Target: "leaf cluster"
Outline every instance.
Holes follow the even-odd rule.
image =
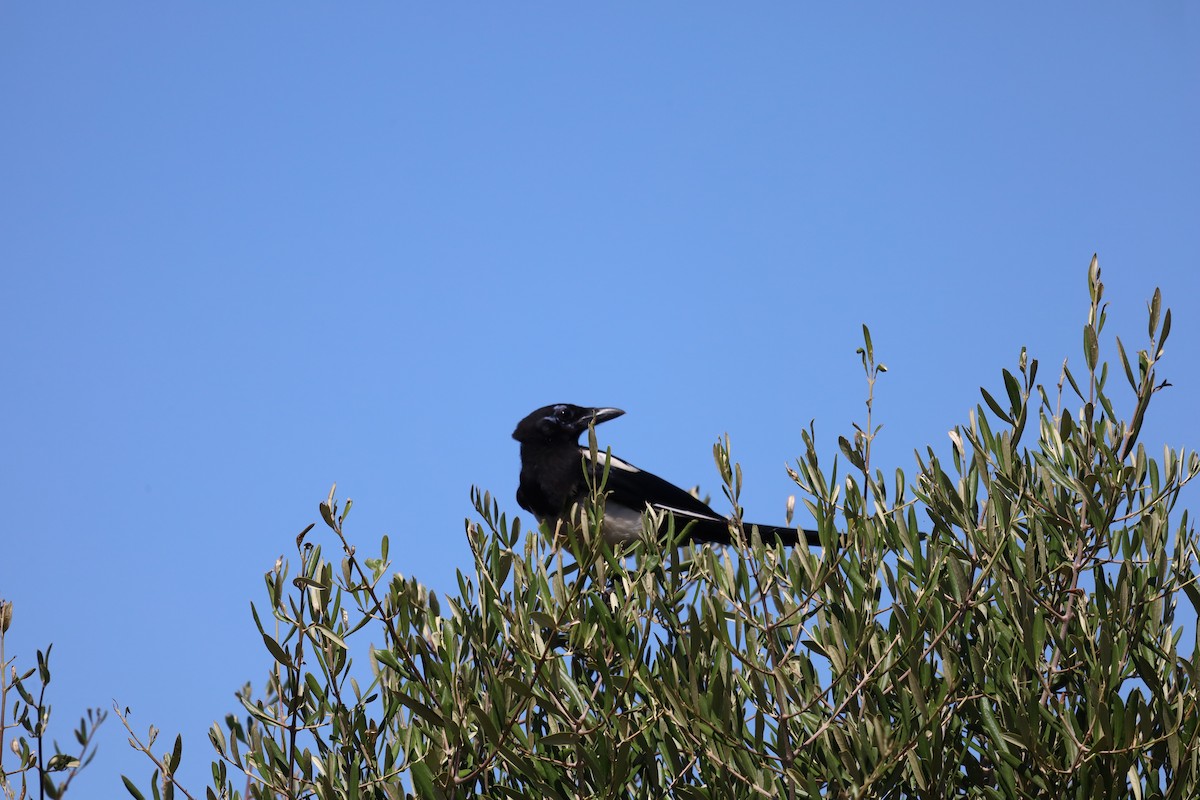
[[[13,800],[24,800],[32,797],[57,799],[63,797],[78,773],[92,761],[96,753],[94,738],[96,730],[105,720],[108,713],[100,709],[88,709],[73,733],[78,750],[71,753],[65,752],[54,739],[48,742],[52,709],[47,700],[47,691],[51,681],[50,658],[53,645],[36,652],[36,666],[19,673],[13,660],[5,658],[5,639],[13,620],[13,603],[0,599],[0,796]],[[9,754],[15,758],[15,764],[4,763]],[[9,739],[9,731],[18,731],[16,738]]]
[[[918,452],[916,476],[886,475],[872,464],[874,382],[883,372],[867,330],[860,353],[869,386],[866,417],[826,472],[808,429],[804,455],[789,470],[825,544],[821,550],[773,550],[733,519],[740,544],[719,549],[686,545],[667,519],[669,546],[647,536],[629,551],[614,552],[600,538],[603,486],[558,530],[524,530],[487,492],[472,492],[476,516],[465,525],[474,563],[459,575],[457,592],[441,599],[413,578],[393,573],[386,536],[372,559],[358,555],[332,491],[320,511],[339,553],[328,558],[309,527],[298,539],[296,575],[282,559],[266,577],[268,607],[254,616],[275,665],[261,696],[242,690],[240,712],[213,726],[213,798],[681,797],[1078,797],[1190,798],[1200,794],[1200,724],[1196,635],[1196,532],[1177,504],[1182,488],[1200,472],[1200,457],[1168,448],[1156,459],[1137,441],[1152,398],[1167,385],[1156,376],[1171,323],[1157,292],[1149,307],[1149,345],[1132,357],[1116,342],[1130,398],[1111,395],[1099,345],[1106,310],[1098,265],[1092,261],[1082,372],[1063,364],[1056,390],[1037,383],[1038,363],[1022,352],[1016,370],[1002,372],[1003,391],[984,391],[968,422],[950,431],[950,453]],[[715,449],[725,492],[737,510],[741,476],[725,439]],[[155,796],[172,797],[180,744],[156,760]]]

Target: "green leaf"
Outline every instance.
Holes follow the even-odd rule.
[[[80,763],[78,759],[65,753],[57,753],[50,758],[46,763],[45,771],[50,772],[61,771],[78,767]]]
[[[416,792],[417,797],[423,800],[444,800],[445,796],[434,783],[433,774],[424,761],[414,761],[411,766],[410,771],[413,781],[413,787]]]
[[[1148,305],[1149,314],[1148,329],[1148,335],[1151,339],[1155,338],[1158,326],[1158,322],[1161,308],[1161,290],[1156,287],[1152,299]]]
[[[307,588],[324,589],[326,585],[321,582],[305,576],[297,576],[292,583],[298,588]]]
[[[349,649],[347,643],[339,636],[326,626],[319,624],[313,624],[310,629],[315,630],[321,637],[334,643],[344,650]]]
[[[1161,357],[1171,330],[1171,325],[1172,319],[1169,307],[1165,314],[1162,328],[1159,340],[1159,344],[1156,353],[1156,358]]]
[[[225,736],[219,724],[214,722],[209,731],[209,739],[215,750],[218,754],[224,756],[227,750]]]
[[[1094,371],[1098,361],[1098,337],[1094,326],[1090,324],[1084,326],[1084,338],[1083,343],[1086,363],[1090,371]]]
[[[1139,388],[1122,342],[1119,337],[1116,337],[1116,341],[1119,357],[1123,366],[1127,380],[1131,388],[1136,392]]]
[[[1067,365],[1067,361],[1064,361],[1063,368],[1063,376],[1065,377],[1075,393],[1080,399],[1086,399],[1080,389]]]
[[[993,413],[998,417],[1010,425],[1014,423],[1012,418],[1000,405],[984,387],[979,387],[985,401]]]
[[[291,669],[295,669],[295,665],[290,656],[274,638],[266,633],[262,633],[262,638],[266,647],[276,661]]]
[[[389,650],[377,648],[372,651],[372,655],[377,662],[397,672],[403,672],[403,668],[394,653]]]
[[[1001,754],[1007,755],[1009,751],[1008,745],[992,710],[990,699],[985,696],[978,698],[976,705],[980,712],[980,716],[991,743]]]
[[[145,800],[144,796],[127,776],[122,775],[122,780],[127,791],[137,800]]]
[[[1012,373],[1006,369],[1003,369],[1002,374],[1006,389],[1010,401],[1012,413],[1017,413],[1022,406],[1020,384]]]
[[[183,744],[181,735],[177,735],[168,763],[169,768],[172,774],[177,770],[181,761]]]
[[[864,469],[865,464],[861,455],[854,450],[850,442],[843,436],[839,436],[838,442],[840,449],[853,466],[860,470]]]
[[[273,726],[279,724],[277,720],[264,710],[253,703],[245,696],[240,692],[236,695],[244,708],[250,713],[253,718],[266,725]]]
[[[51,678],[49,668],[49,655],[53,645],[49,645],[44,654],[40,649],[36,653],[36,658],[40,684],[44,686],[50,683]]]
[[[429,706],[417,699],[401,691],[395,691],[393,694],[395,699],[411,710],[420,717],[436,726],[443,726],[445,723],[442,715]]]
[[[542,737],[539,742],[548,747],[574,745],[580,743],[581,739],[578,734],[571,732],[559,732]]]

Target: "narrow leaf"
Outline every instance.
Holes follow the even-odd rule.
[[[1161,308],[1161,289],[1156,287],[1152,299],[1149,304],[1148,336],[1152,339],[1155,337]]]
[[[1003,369],[1002,373],[1006,389],[1010,401],[1012,413],[1017,413],[1022,405],[1020,389],[1020,384],[1008,369]]]
[[[288,653],[283,648],[274,638],[263,632],[262,636],[264,643],[274,659],[290,669],[294,669],[295,665]]]
[[[1084,349],[1086,362],[1090,372],[1095,370],[1098,359],[1098,340],[1096,331],[1093,325],[1084,325]]]
[[[1013,424],[1013,420],[1009,414],[1003,410],[999,404],[985,388],[981,387],[979,388],[987,404],[995,415],[1009,424]]]
[[[122,780],[127,790],[132,796],[138,800],[145,800],[144,796],[127,776],[122,775]]]
[[[847,458],[857,469],[862,470],[864,467],[864,462],[861,455],[855,451],[849,441],[843,436],[839,436],[838,444],[840,448]]]
[[[574,745],[580,742],[580,738],[578,734],[571,732],[560,732],[545,736],[540,739],[541,743],[546,746],[553,746]]]

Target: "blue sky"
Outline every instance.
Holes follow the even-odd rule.
[[[1026,345],[1052,385],[1063,358],[1079,359],[1089,257],[1098,251],[1111,303],[1109,333],[1142,347],[1146,301],[1158,285],[1176,318],[1164,374],[1175,385],[1152,406],[1145,441],[1196,446],[1200,301],[1200,11],[1187,3],[970,6],[657,4],[599,7],[399,4],[152,4],[113,1],[95,5],[6,4],[0,12],[0,260],[8,301],[1,319],[5,433],[0,472],[9,510],[0,547],[0,595],[16,603],[7,652],[32,666],[34,649],[54,642],[54,710],[63,742],[84,706],[130,705],[137,724],[185,734],[185,775],[195,791],[208,773],[207,725],[235,708],[232,692],[249,679],[260,687],[268,661],[247,611],[263,597],[262,576],[311,520],[333,481],[356,502],[349,529],[365,548],[389,533],[395,569],[444,591],[470,562],[462,530],[472,484],[492,491],[516,514],[516,420],[546,402],[617,405],[629,413],[601,430],[616,453],[667,478],[721,495],[710,446],[727,431],[746,475],[746,517],[781,522],[791,485],[782,466],[801,454],[800,430],[813,421],[827,463],[864,409],[865,386],[855,352],[865,322],[889,371],[877,386],[878,464],[912,472],[912,450],[938,446]],[[118,773],[150,773],[110,719],[97,760],[70,792],[77,798],[119,796]]]

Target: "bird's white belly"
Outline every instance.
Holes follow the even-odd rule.
[[[606,541],[612,544],[629,542],[638,539],[643,531],[642,514],[627,507],[614,504],[607,504],[605,509],[602,527],[602,533]]]

